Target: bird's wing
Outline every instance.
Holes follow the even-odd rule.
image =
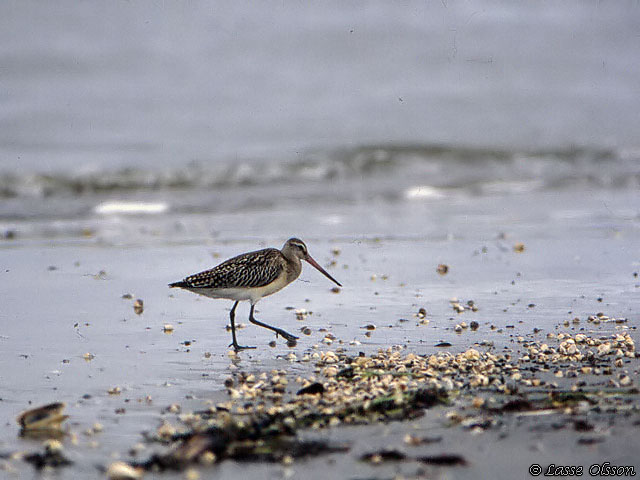
[[[282,273],[284,266],[279,260],[280,251],[276,249],[266,249],[240,255],[230,259],[211,269],[186,277],[183,282],[187,288],[211,288],[215,289],[234,288],[255,288],[264,286],[272,282]]]

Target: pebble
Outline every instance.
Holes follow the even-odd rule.
[[[142,478],[142,470],[133,467],[127,463],[120,461],[111,464],[106,471],[106,475],[108,479],[113,480],[136,480]]]
[[[133,306],[134,311],[137,315],[141,315],[143,313],[144,309],[144,304],[142,299],[136,299]]]

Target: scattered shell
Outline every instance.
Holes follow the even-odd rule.
[[[465,311],[465,307],[464,306],[457,302],[452,302],[452,307],[456,313],[461,313]]]
[[[449,270],[449,266],[445,264],[439,264],[437,267],[437,273],[441,275],[445,275],[447,274]]]
[[[217,459],[215,454],[214,453],[210,451],[205,451],[199,458],[199,462],[205,465],[210,465],[216,462]]]
[[[513,248],[514,252],[519,253],[521,253],[525,251],[525,244],[521,242],[517,242],[519,243],[514,244]]]
[[[185,473],[185,479],[188,480],[199,480],[200,476],[200,474],[196,469],[190,468]]]
[[[171,324],[165,324],[164,323],[163,328],[164,333],[169,333],[167,334],[173,333],[174,329],[174,326]]]
[[[108,479],[113,480],[136,480],[142,478],[142,469],[134,467],[125,462],[118,461],[111,464],[106,471],[106,475]]]
[[[620,379],[619,377],[619,382],[621,386],[628,386],[632,384],[632,379],[627,375],[621,375]]]
[[[17,418],[17,422],[22,428],[22,432],[38,430],[49,430],[53,431],[60,430],[62,422],[69,417],[61,413],[67,405],[62,402],[56,402],[22,412]]]
[[[134,303],[133,308],[135,313],[138,315],[142,314],[144,309],[144,304],[142,299],[137,299]]]

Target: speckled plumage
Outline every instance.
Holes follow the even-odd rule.
[[[194,289],[201,288],[216,289],[239,288],[256,288],[265,286],[274,281],[285,270],[286,261],[279,249],[269,248],[239,255],[228,260],[210,269],[189,276],[175,286]]]

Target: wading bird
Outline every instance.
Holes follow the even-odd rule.
[[[177,287],[211,298],[222,298],[236,301],[230,312],[232,339],[231,345],[237,351],[256,347],[241,346],[237,344],[235,326],[235,309],[240,301],[248,300],[251,304],[249,318],[250,322],[273,331],[291,343],[295,343],[297,337],[277,327],[268,325],[254,318],[254,307],[259,300],[280,290],[298,278],[302,269],[301,260],[305,260],[339,286],[342,286],[310,256],[304,242],[296,238],[289,238],[281,249],[269,248],[242,254],[226,261],[211,269],[188,276],[181,281],[169,284],[170,288]]]

